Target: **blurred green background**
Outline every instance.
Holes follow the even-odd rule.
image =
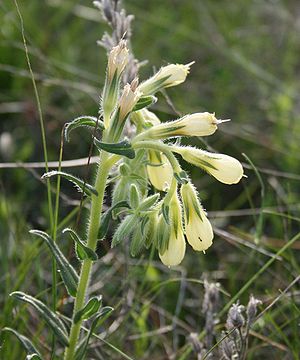
[[[238,0],[234,1],[198,0],[125,0],[126,13],[134,14],[132,46],[138,60],[148,60],[148,64],[141,69],[140,79],[145,79],[154,69],[166,64],[195,62],[185,84],[166,91],[177,111],[183,114],[201,111],[215,112],[218,118],[233,120],[221,126],[215,135],[205,139],[194,139],[188,143],[234,156],[245,164],[247,178],[240,185],[226,186],[205,175],[198,169],[189,169],[205,206],[217,231],[214,245],[205,257],[188,250],[180,276],[199,279],[205,277],[220,283],[232,297],[261,267],[269,258],[263,251],[275,253],[299,230],[300,157],[299,153],[300,133],[300,81],[300,3],[296,0]],[[95,44],[109,28],[102,20],[99,12],[90,1],[60,0],[19,0],[33,70],[37,82],[46,129],[49,159],[57,161],[62,124],[80,115],[96,115],[106,67],[106,53]],[[17,288],[36,295],[51,284],[51,261],[46,249],[40,248],[28,234],[30,228],[48,229],[46,185],[38,179],[44,170],[0,169],[0,252],[1,258],[0,305],[4,310],[0,315],[0,323],[19,326],[32,334],[42,332],[34,319],[26,320],[26,311],[20,311],[17,317],[12,313],[13,303],[7,300],[9,293]],[[0,6],[0,163],[44,161],[37,108],[22,41],[20,23],[13,0],[2,0]],[[170,333],[158,337],[127,341],[127,336],[156,329],[158,322],[150,308],[147,313],[138,313],[139,305],[111,336],[112,342],[136,358],[142,358],[142,354],[150,347],[159,358],[164,359],[164,341],[177,350],[185,344],[188,331],[200,332],[203,321],[201,312],[202,286],[186,287],[177,312],[179,287],[176,282],[164,288],[157,303],[181,321],[189,325],[189,330],[180,327],[178,345]],[[299,292],[279,301],[264,320],[257,325],[256,331],[282,346],[276,346],[256,337],[252,341],[248,359],[298,359],[300,351],[299,336]],[[132,291],[136,302],[143,301],[144,288],[179,275],[155,266],[148,268],[147,284],[143,284],[144,264],[129,258],[122,248],[112,251],[114,267],[108,259],[94,276],[98,280],[105,276],[100,289],[109,305],[128,306],[128,296]],[[245,303],[251,292],[268,303],[299,274],[299,243],[295,243],[291,249],[241,295],[241,302]],[[64,160],[87,156],[90,144],[89,132],[74,132],[71,142],[64,147]],[[63,181],[60,221],[75,207],[71,200],[77,200],[81,197]],[[162,95],[154,110],[164,121],[178,117]],[[242,153],[250,158],[262,178],[264,192],[259,178]],[[20,350],[17,345],[9,358],[19,359]],[[78,168],[71,171],[84,176],[84,169]],[[142,261],[146,263],[149,256],[145,251]],[[71,249],[71,244],[65,243],[66,249]]]

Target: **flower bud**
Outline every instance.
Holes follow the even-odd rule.
[[[126,84],[124,87],[119,103],[119,120],[124,121],[126,118],[132,110],[134,106],[135,106],[141,95],[141,93],[137,88],[137,79],[136,79],[130,84]]]
[[[164,154],[160,152],[150,150],[148,153],[149,159],[149,163],[147,166],[147,170],[150,181],[155,188],[161,191],[166,191],[170,186],[173,176],[173,168]]]
[[[115,75],[118,79],[124,70],[128,62],[129,56],[129,52],[127,47],[126,46],[126,42],[125,40],[121,40],[119,44],[117,46],[113,47],[109,54],[108,59],[108,68],[107,66],[108,78],[109,82],[112,82]]]
[[[184,136],[205,136],[212,135],[217,129],[217,125],[223,120],[217,120],[214,114],[206,112],[204,113],[197,113],[185,116],[179,119],[174,121],[168,122],[154,126],[145,132],[143,134],[143,138],[158,139],[163,139],[171,137]]]
[[[122,39],[119,44],[115,47],[113,47],[108,57],[108,61],[106,78],[102,98],[102,106],[104,121],[105,128],[109,127],[110,117],[116,105],[118,96],[120,83],[121,75],[125,68],[127,64],[128,60],[129,52],[126,46],[126,42]]]
[[[194,250],[199,251],[204,251],[208,249],[212,244],[213,236],[213,232],[212,227],[209,221],[206,216],[206,214],[199,201],[197,195],[196,191],[192,184],[189,182],[182,185],[181,188],[181,195],[183,203],[185,222],[185,231],[187,240]]]
[[[178,85],[185,81],[190,69],[190,67],[194,62],[185,65],[179,64],[171,64],[161,68],[157,73],[147,80],[140,85],[140,89],[144,95],[148,95],[153,94],[163,88],[174,86]]]
[[[182,221],[182,214],[181,207],[176,191],[170,202],[170,206],[171,226],[170,236],[167,249],[163,253],[159,253],[160,258],[163,263],[167,266],[175,266],[181,263],[184,257],[185,253],[186,246],[183,232]]]
[[[240,162],[236,159],[230,156],[222,154],[212,153],[191,147],[173,147],[172,150],[182,156],[184,160],[196,166],[200,167],[206,171],[211,175],[221,182],[227,184],[235,184],[239,182],[243,175],[243,168]]]

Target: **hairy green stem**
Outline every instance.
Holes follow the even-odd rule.
[[[90,216],[89,222],[87,246],[94,250],[96,249],[97,239],[99,228],[105,189],[110,169],[114,162],[109,160],[109,156],[106,152],[101,152],[100,157],[95,184],[95,187],[98,193],[98,196],[93,196],[92,198]],[[79,337],[82,321],[74,322],[74,316],[84,305],[86,295],[86,291],[88,287],[92,266],[92,262],[89,258],[83,261],[80,276],[74,308],[73,315],[73,320],[70,333],[69,341],[69,345],[66,349],[64,359],[67,360],[74,360],[76,345]]]
[[[133,142],[132,144],[133,148],[140,149],[149,149],[157,151],[163,152],[164,154],[168,159],[173,169],[174,173],[179,173],[181,170],[181,168],[178,161],[172,152],[172,148],[169,146],[163,143],[159,143],[158,141],[143,141],[139,142]]]

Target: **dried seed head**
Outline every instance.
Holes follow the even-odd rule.
[[[247,306],[247,318],[250,326],[250,324],[252,324],[255,319],[255,318],[257,311],[257,306],[261,304],[262,304],[262,302],[254,297],[255,296],[251,295]]]
[[[227,360],[232,360],[237,358],[237,353],[235,345],[233,341],[228,337],[226,337],[221,343],[221,353],[223,357]],[[226,336],[226,335],[223,331],[222,333],[222,337]]]
[[[226,327],[229,329],[235,328],[239,328],[243,326],[245,322],[245,320],[242,314],[242,313],[245,309],[245,307],[236,303],[237,304],[233,304],[229,310],[227,319],[226,323]]]
[[[200,354],[203,349],[203,344],[199,341],[197,333],[190,333],[189,338],[190,341],[196,354]]]
[[[202,307],[202,311],[205,315],[208,311],[216,312],[219,304],[219,302],[220,292],[219,294],[220,284],[218,283],[211,283],[206,280],[205,279],[204,284],[205,292]]]

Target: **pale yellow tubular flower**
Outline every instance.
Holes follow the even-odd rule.
[[[230,156],[224,154],[212,153],[191,147],[173,147],[172,150],[182,156],[184,160],[196,166],[200,167],[216,178],[219,181],[226,184],[235,184],[239,182],[243,176],[243,168],[240,162],[236,159]]]
[[[163,264],[169,267],[179,265],[182,261],[184,257],[185,253],[186,245],[183,232],[181,230],[177,235],[171,229],[171,233],[169,241],[169,246],[167,250],[162,254],[159,254],[161,260]]]
[[[185,254],[186,246],[183,230],[182,221],[182,212],[180,203],[176,192],[175,192],[170,203],[171,230],[169,240],[168,247],[163,254],[159,254],[160,258],[164,265],[169,267],[179,265],[183,259]]]
[[[120,112],[119,113],[119,118],[120,120],[124,120],[132,110],[138,101],[142,94],[137,88],[137,79],[130,84],[126,84],[124,87],[119,103]]]
[[[147,165],[147,170],[150,181],[155,188],[161,191],[166,191],[170,186],[173,176],[173,168],[164,154],[160,152],[150,150],[148,153],[149,161],[149,165]]]
[[[174,86],[178,85],[185,81],[186,78],[190,71],[190,67],[194,62],[185,65],[181,64],[171,64],[161,68],[158,72],[140,85],[140,89],[144,95],[148,95],[153,94],[163,88]]]
[[[185,116],[179,119],[174,121],[168,122],[154,126],[142,134],[143,138],[158,139],[163,139],[171,137],[186,136],[208,136],[213,134],[217,129],[217,125],[223,121],[221,120],[217,120],[214,114],[206,112],[204,113],[197,113]]]
[[[117,46],[113,47],[109,54],[108,59],[108,78],[110,82],[111,82],[115,74],[118,78],[124,70],[128,62],[129,56],[129,51],[127,47],[126,46],[126,42],[125,40],[121,40],[119,44]]]
[[[204,251],[208,249],[212,244],[213,238],[213,232],[211,224],[207,218],[205,212],[200,203],[198,199],[197,193],[194,187],[191,183],[187,183],[182,185],[181,190],[181,195],[183,203],[185,223],[185,231],[188,243],[192,246],[194,250],[199,251]]]

